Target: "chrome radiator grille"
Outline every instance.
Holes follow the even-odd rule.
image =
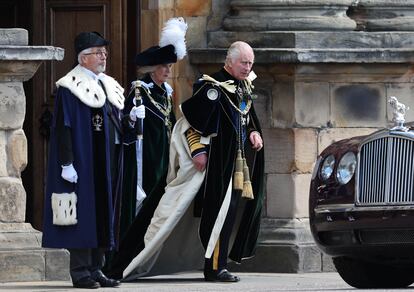
[[[363,145],[360,152],[358,167],[357,192],[357,205],[389,205],[409,204],[414,202],[414,197],[413,190],[414,186],[413,171],[414,163],[413,159],[414,155],[414,142],[410,139],[399,137],[385,137],[371,141]]]

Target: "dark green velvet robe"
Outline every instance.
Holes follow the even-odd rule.
[[[140,89],[143,103],[146,108],[146,116],[143,122],[143,164],[142,171],[143,175],[142,182],[142,186],[147,196],[143,203],[139,216],[144,222],[148,221],[147,226],[152,215],[161,197],[162,192],[154,191],[159,189],[163,190],[166,184],[166,176],[168,168],[169,154],[169,141],[170,129],[165,124],[165,115],[151,102],[146,90]],[[123,198],[121,214],[121,241],[127,230],[135,218],[136,196],[136,184],[137,178],[135,137],[126,138],[126,143],[124,147],[124,171]],[[169,101],[172,105],[172,101],[171,96],[167,97],[167,89],[164,84],[160,87],[155,84],[148,74],[141,80],[148,84],[153,83],[153,87],[148,89],[153,99],[162,105],[166,108]],[[133,106],[133,101],[135,97],[134,87],[126,100],[124,114],[128,114]],[[173,106],[171,107],[171,111],[168,117],[171,123],[171,129],[176,120],[174,115]]]

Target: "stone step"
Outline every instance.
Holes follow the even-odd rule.
[[[21,281],[38,281],[61,280],[69,280],[69,252],[64,249],[47,249],[41,247],[41,241],[42,233],[36,230],[28,223],[0,223],[0,282]]]
[[[62,249],[43,249],[41,248],[25,249],[14,248],[16,249],[4,249],[0,250],[0,282],[15,282],[38,281],[65,281],[70,279],[69,272],[69,251]]]
[[[242,265],[238,265],[233,263],[229,264],[230,271],[285,273],[299,273],[308,272],[335,271],[330,257],[321,253],[314,241],[310,231],[309,220],[305,218],[301,219],[285,219],[263,218],[261,225],[261,230],[255,255],[254,257],[243,261]]]
[[[295,244],[280,244],[268,245],[258,244],[256,251],[255,256],[249,259],[244,259],[241,265],[232,262],[228,264],[229,270],[233,272],[245,272],[268,273],[297,273],[320,272],[331,272],[335,271],[331,257],[321,253],[319,249],[315,245]]]

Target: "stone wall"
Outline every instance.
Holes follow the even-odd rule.
[[[308,209],[307,200],[311,173],[318,154],[332,142],[358,135],[365,135],[391,123],[392,116],[387,104],[388,97],[394,95],[411,107],[414,103],[412,99],[413,89],[411,65],[405,64],[317,64],[289,65],[281,64],[270,67],[264,67],[260,64],[255,69],[261,78],[256,85],[264,92],[260,95],[270,106],[260,115],[267,118],[264,122],[266,142],[266,167],[268,196],[267,201],[266,216],[273,218],[308,218]],[[414,113],[407,112],[407,120],[414,120]]]
[[[160,32],[165,22],[172,17],[183,17],[189,26],[186,37],[187,45],[187,49],[196,48],[207,47],[208,39],[207,31],[215,31],[221,28],[223,19],[228,12],[229,8],[229,0],[194,0],[190,1],[180,0],[144,0],[141,5],[142,9],[141,20],[141,48],[145,49],[151,46],[158,44]],[[199,73],[196,67],[190,65],[188,57],[185,57],[182,61],[178,62],[173,68],[173,73],[170,82],[175,90],[174,94],[176,101],[176,106],[181,102],[191,96],[192,90],[192,85],[196,77]]]

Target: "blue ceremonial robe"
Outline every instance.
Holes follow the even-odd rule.
[[[100,172],[105,174],[96,182],[105,188],[105,192],[96,194],[95,198],[94,159],[96,159],[91,119],[92,119],[91,108],[85,104],[64,87],[59,87],[56,96],[56,103],[54,117],[51,132],[48,162],[48,170],[44,212],[43,238],[42,247],[61,248],[95,248],[99,247],[112,249],[115,245],[114,226],[116,224],[114,204],[112,192],[109,139],[103,139],[105,143],[100,163],[106,168]],[[74,184],[68,182],[61,177],[62,168],[59,162],[58,146],[56,128],[57,109],[62,105],[64,126],[70,127],[71,131],[73,158],[73,165],[78,175],[78,182]],[[77,224],[69,226],[57,226],[52,223],[51,193],[69,193],[74,191],[77,195]],[[109,137],[108,116],[107,109],[103,105],[103,129],[105,137]],[[97,209],[105,213],[105,221],[97,220]],[[103,230],[105,234],[97,234]]]

